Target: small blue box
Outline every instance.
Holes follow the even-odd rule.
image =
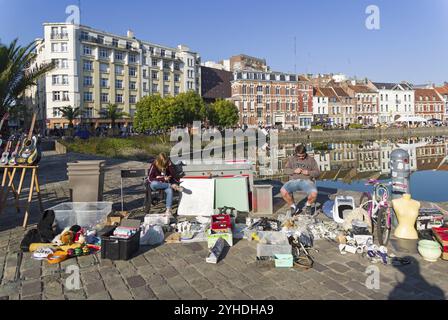
[[[293,258],[292,254],[276,254],[275,257],[275,267],[278,268],[292,268],[293,266]]]

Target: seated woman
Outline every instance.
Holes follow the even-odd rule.
[[[160,153],[155,160],[151,165],[149,169],[148,178],[149,183],[152,190],[164,190],[166,194],[166,215],[172,216],[172,212],[173,190],[177,191],[182,192],[183,188],[179,186],[179,181],[176,175],[174,167],[171,161],[168,156],[164,153]]]

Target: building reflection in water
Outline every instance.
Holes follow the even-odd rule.
[[[388,179],[390,176],[390,156],[393,150],[400,148],[409,152],[411,171],[440,170],[448,171],[448,137],[419,137],[394,140],[363,141],[355,142],[329,143],[308,143],[307,148],[310,155],[314,157],[320,167],[321,173],[319,180],[341,180],[347,183],[354,181],[370,179]],[[278,174],[274,174],[267,169],[259,168],[258,172],[260,176],[269,176],[278,178],[284,182],[288,179],[283,173],[287,158],[293,154],[295,145],[293,144],[282,144],[276,152],[278,157]],[[274,157],[274,151],[270,155]]]

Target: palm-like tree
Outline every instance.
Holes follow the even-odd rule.
[[[116,120],[129,117],[129,114],[125,112],[121,111],[121,109],[115,104],[113,104],[109,103],[106,108],[101,110],[100,113],[103,118],[111,121],[111,128],[114,129],[115,127]]]
[[[61,112],[62,117],[69,121],[69,125],[68,126],[69,128],[73,128],[74,126],[73,122],[81,113],[81,109],[78,107],[74,108],[70,106],[65,106],[67,107],[62,107],[57,109]]]
[[[32,42],[23,48],[17,44],[18,39],[14,39],[9,46],[0,43],[0,113],[3,113],[10,108],[18,105],[18,101],[17,101],[26,89],[36,84],[36,80],[54,68],[53,63],[46,63],[33,66],[36,56],[35,49],[38,43]]]

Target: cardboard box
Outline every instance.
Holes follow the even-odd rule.
[[[120,225],[123,219],[125,219],[129,216],[129,212],[125,211],[116,211],[118,212],[113,212],[108,215],[106,220],[106,224],[110,226],[116,225]]]
[[[229,245],[229,246],[233,246],[233,236],[231,228],[227,229],[227,232],[216,232],[213,230],[208,230],[207,233],[207,237],[208,247],[209,249],[213,248],[215,244],[219,238],[223,238]]]

